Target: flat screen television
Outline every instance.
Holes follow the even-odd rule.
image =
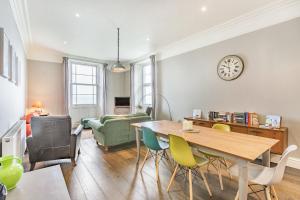
[[[130,104],[130,97],[115,97],[115,106],[128,106],[129,108]]]

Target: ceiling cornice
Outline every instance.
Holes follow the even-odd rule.
[[[213,27],[204,31],[194,34],[183,39],[173,43],[156,51],[158,61],[161,60],[178,55],[197,49],[213,44],[229,39],[248,33],[264,28],[287,21],[295,18],[300,17],[300,0],[279,0],[260,8],[228,21],[222,24]]]
[[[9,0],[10,4],[16,23],[18,29],[22,40],[24,49],[26,54],[28,54],[27,53],[29,46],[32,41],[30,26],[29,16],[28,13],[27,0]]]

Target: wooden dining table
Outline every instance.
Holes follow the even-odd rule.
[[[233,132],[226,132],[210,128],[193,125],[193,131],[182,131],[182,123],[171,121],[163,120],[161,121],[151,121],[131,124],[136,130],[137,160],[137,164],[139,164],[140,155],[141,127],[145,127],[149,128],[160,137],[168,138],[169,133],[183,137],[192,147],[196,147],[200,150],[208,152],[224,157],[237,163],[239,167],[239,200],[246,200],[248,195],[248,163],[253,161],[262,156],[262,164],[265,166],[270,167],[270,150],[279,140],[261,137],[245,134]]]

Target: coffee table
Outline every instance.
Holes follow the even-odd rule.
[[[26,200],[70,200],[70,198],[66,185],[60,166],[56,164],[56,166],[49,167],[29,172],[23,174],[21,179],[16,188],[8,192],[7,200],[21,200],[19,199]]]

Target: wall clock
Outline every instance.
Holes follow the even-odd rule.
[[[218,76],[222,79],[228,81],[236,79],[242,74],[244,67],[243,61],[239,56],[233,55],[227,55],[229,56],[225,56],[223,59],[222,58],[218,64],[217,69]]]

